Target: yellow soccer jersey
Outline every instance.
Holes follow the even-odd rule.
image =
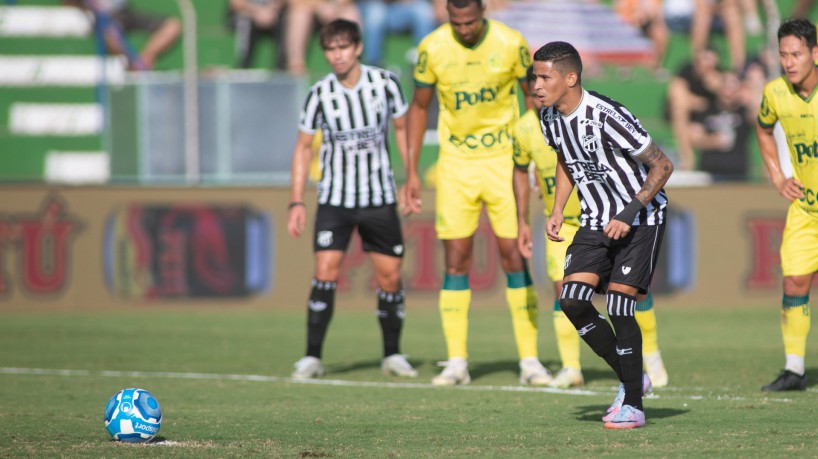
[[[526,41],[519,32],[497,21],[486,20],[486,31],[482,39],[472,47],[467,47],[456,38],[449,23],[442,25],[422,40],[418,47],[418,63],[413,74],[416,84],[421,87],[436,87],[440,108],[438,131],[441,155],[451,155],[468,158],[510,155],[512,148],[509,130],[519,114],[517,87],[518,80],[524,80],[531,58]]]
[[[818,103],[817,88],[805,99],[801,97],[783,76],[768,83],[765,87],[762,101],[758,116],[758,121],[762,127],[772,128],[779,120],[785,133],[790,153],[794,177],[804,185],[804,195],[799,204],[805,210],[811,213],[818,213]]]
[[[545,205],[545,214],[549,217],[554,206],[555,194],[555,173],[557,165],[557,154],[544,140],[537,113],[533,110],[529,110],[515,123],[512,131],[515,165],[526,169],[533,160],[535,164],[539,185]],[[563,213],[564,217],[564,223],[578,227],[580,226],[581,207],[575,187],[567,202]]]

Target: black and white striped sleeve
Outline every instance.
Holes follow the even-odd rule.
[[[632,157],[640,154],[650,145],[652,141],[650,136],[642,126],[638,119],[634,116],[626,109],[620,105],[612,112],[606,114],[602,135],[604,142],[618,149]]]
[[[399,118],[408,112],[409,106],[398,77],[393,72],[386,72],[387,81],[386,88],[390,106],[390,113],[393,118]]]
[[[315,87],[313,87],[308,93],[305,98],[302,108],[298,125],[299,131],[309,134],[313,134],[318,130],[320,122],[319,123],[321,109],[320,98]]]

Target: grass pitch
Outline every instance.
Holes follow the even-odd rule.
[[[420,371],[418,379],[400,379],[380,374],[380,333],[373,311],[346,311],[341,304],[332,322],[324,354],[327,376],[310,384],[291,381],[288,376],[304,348],[304,312],[158,309],[106,313],[2,314],[0,321],[0,457],[38,456],[87,457],[543,457],[548,456],[761,457],[818,455],[818,431],[814,426],[818,405],[815,386],[802,393],[761,393],[758,388],[773,379],[784,362],[777,309],[658,310],[660,346],[670,375],[670,385],[644,401],[649,425],[632,431],[607,431],[599,419],[617,391],[613,373],[583,344],[582,355],[586,385],[578,390],[531,389],[518,386],[515,353],[508,311],[472,308],[470,330],[470,365],[472,385],[452,388],[432,387],[428,382],[439,370],[434,363],[446,357],[437,311],[429,308],[408,313],[402,348]],[[116,391],[135,386],[150,390],[161,403],[165,415],[156,441],[146,445],[120,444],[109,439],[102,422],[104,404]],[[559,367],[549,310],[540,313],[540,359],[555,372]],[[814,360],[817,346],[814,333],[808,345],[808,364]],[[808,367],[808,378],[818,380],[818,368]]]

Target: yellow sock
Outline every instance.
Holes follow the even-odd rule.
[[[538,327],[538,318],[537,295],[527,271],[507,273],[506,299],[511,312],[514,334],[520,359],[531,357],[538,357],[537,339]]]
[[[636,304],[636,309],[635,316],[641,331],[642,337],[642,349],[643,355],[648,355],[653,354],[659,351],[658,344],[656,320],[655,311],[653,307],[653,297],[649,292],[646,298]]]
[[[576,329],[564,313],[559,306],[559,301],[556,299],[553,314],[553,320],[558,349],[562,363],[563,368],[570,367],[581,371],[580,358],[580,338]]]
[[[785,351],[786,355],[796,355],[804,358],[806,351],[806,344],[807,338],[810,328],[810,310],[808,302],[808,296],[798,297],[793,297],[785,295],[783,302],[783,308],[781,316],[781,325]]]
[[[439,301],[439,307],[444,335],[446,341],[448,358],[467,358],[468,313],[471,299],[471,291],[469,287],[467,275],[445,275],[444,286],[440,292]]]

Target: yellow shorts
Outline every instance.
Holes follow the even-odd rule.
[[[566,239],[561,242],[556,242],[549,240],[546,235],[545,251],[547,272],[550,279],[554,282],[561,281],[564,276],[564,268],[567,249],[570,245],[579,227],[563,223],[559,235]]]
[[[797,200],[789,206],[780,252],[783,276],[794,276],[811,274],[818,271],[818,215],[804,211],[799,205]]]
[[[484,203],[494,232],[499,238],[516,239],[518,229],[516,215],[516,206],[512,187],[513,163],[511,154],[483,159],[463,159],[455,157],[443,157],[438,160],[436,167],[436,229],[438,238],[444,240],[465,238],[473,235],[477,228],[482,205]]]

